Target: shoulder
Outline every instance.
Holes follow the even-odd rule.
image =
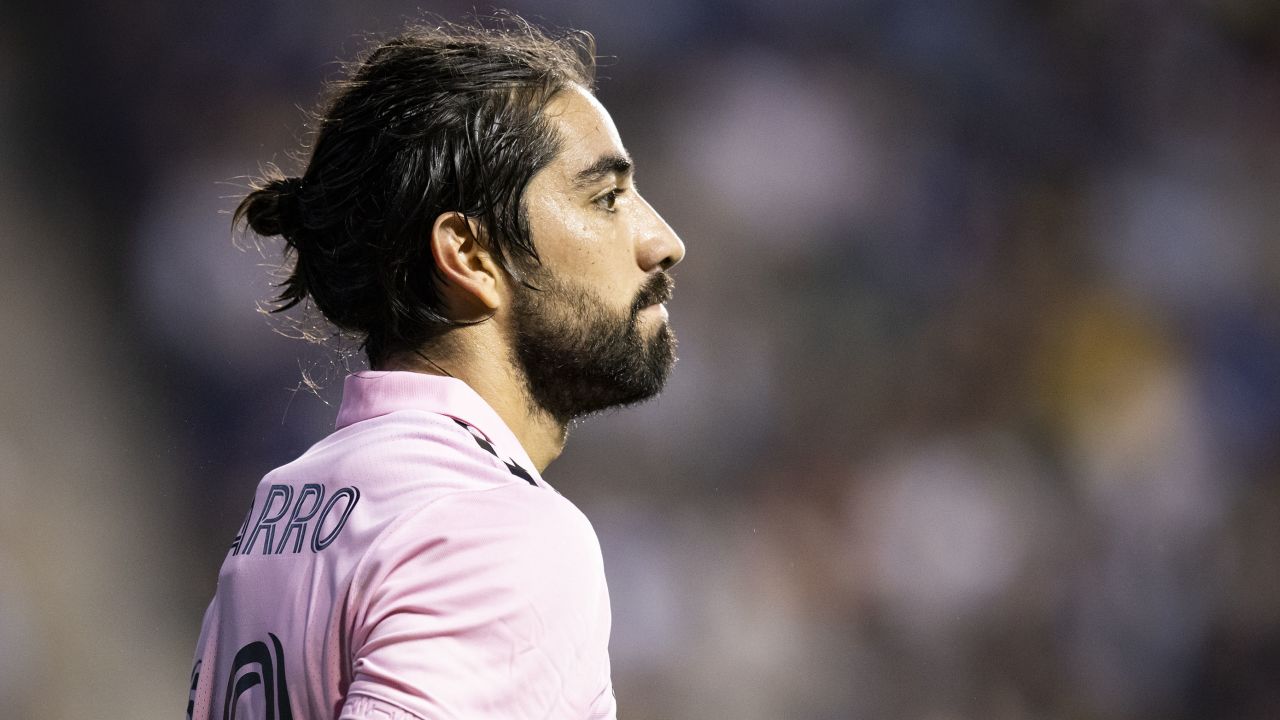
[[[512,681],[505,673],[516,672],[542,680],[515,683],[516,687],[547,689],[561,684],[561,673],[580,674],[585,662],[591,677],[607,670],[607,648],[610,620],[608,594],[599,546],[589,522],[570,502],[548,489],[520,483],[486,490],[453,493],[402,516],[366,554],[353,583],[351,603],[352,650],[357,673],[380,679],[380,685],[393,684],[391,667],[415,667],[413,674],[437,679],[449,673],[433,661],[425,671],[421,658],[428,655],[464,668],[494,667],[502,684]]]
[[[425,528],[438,527],[447,533],[451,519],[461,523],[469,512],[486,512],[468,508],[483,501],[466,499],[476,493],[494,508],[489,512],[497,514],[522,502],[534,506],[555,492],[546,487],[531,487],[526,479],[513,473],[501,459],[479,446],[470,432],[450,417],[431,412],[408,410],[391,413],[343,427],[309,449],[298,459],[269,473],[259,484],[240,534],[251,548],[259,540],[283,548],[276,535],[302,537],[292,529],[307,521],[313,536],[335,537],[335,544],[323,543],[331,555],[342,554],[343,566],[358,571],[367,564],[362,558],[372,552],[374,562],[397,550],[409,548]],[[539,491],[523,499],[507,500],[508,494],[521,488]],[[339,537],[334,523],[343,530]]]
[[[581,511],[550,489],[514,483],[495,488],[449,494],[399,517],[366,552],[353,579],[353,625],[369,631],[388,618],[406,612],[442,632],[458,630],[454,623],[502,623],[530,643],[548,627],[559,626],[608,607],[607,590],[600,548],[594,530]]]
[[[382,573],[421,567],[424,578],[439,578],[451,569],[463,572],[481,585],[486,582],[532,594],[554,579],[573,582],[604,575],[598,540],[590,522],[577,507],[553,490],[531,485],[510,476],[500,485],[445,494],[399,517],[370,550],[369,556]],[[366,579],[375,583],[380,579],[373,575]]]
[[[598,543],[588,520],[568,500],[549,489],[519,482],[488,489],[451,493],[401,516],[368,551],[352,584],[348,620],[351,630],[352,694],[383,699],[425,717],[548,717],[557,706],[578,717],[608,686],[609,600]]]

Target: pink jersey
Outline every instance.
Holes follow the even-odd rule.
[[[615,718],[608,652],[610,608],[598,539],[583,513],[543,481],[511,431],[476,392],[459,380],[406,372],[361,372],[347,378],[335,432],[261,481],[249,513],[221,569],[217,591],[205,615],[193,670],[188,717],[200,719],[352,720],[522,718]]]

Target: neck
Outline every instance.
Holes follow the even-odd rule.
[[[444,338],[417,352],[396,354],[378,369],[409,371],[453,377],[466,383],[490,405],[517,438],[539,472],[543,472],[562,452],[567,434],[567,425],[557,420],[537,406],[529,397],[522,372],[513,363],[504,348],[492,346],[491,338],[479,333],[466,333],[477,327],[462,327],[448,332]]]

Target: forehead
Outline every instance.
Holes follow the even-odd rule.
[[[573,85],[554,96],[544,110],[544,115],[561,140],[561,151],[545,169],[547,173],[565,181],[570,181],[582,169],[589,166],[603,156],[611,154],[625,157],[626,152],[614,122],[605,108],[596,98],[580,86]]]

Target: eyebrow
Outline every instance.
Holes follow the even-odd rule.
[[[602,179],[610,174],[626,175],[632,172],[634,166],[632,161],[624,155],[611,153],[602,156],[591,165],[577,173],[574,178],[574,184],[580,187],[590,185]]]

